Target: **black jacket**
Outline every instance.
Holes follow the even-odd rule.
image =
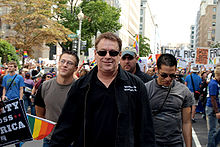
[[[116,102],[118,111],[118,115],[116,135],[115,147],[151,147],[155,146],[155,137],[154,133],[152,117],[149,102],[147,95],[145,86],[142,81],[131,74],[121,69],[120,65],[118,74],[116,78],[116,84],[115,88]],[[68,94],[67,100],[65,104],[56,126],[54,133],[51,140],[51,147],[64,147],[74,141],[78,141],[79,137],[85,132],[86,124],[86,109],[87,95],[90,89],[90,83],[94,74],[97,74],[97,67],[95,67],[89,74],[81,78],[74,83],[71,88]],[[86,137],[83,138],[84,143],[86,143]],[[85,147],[89,147],[88,143]]]
[[[141,71],[139,66],[137,62],[136,64],[136,70],[135,75],[139,77],[144,83],[148,83],[147,82],[153,79],[151,76]]]

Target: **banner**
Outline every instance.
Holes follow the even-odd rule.
[[[24,112],[23,105],[22,101],[19,101],[19,99],[13,99],[15,100],[10,100],[6,102],[5,101],[5,105],[2,109],[0,115],[0,146],[3,146],[20,142],[28,141],[32,140],[32,137],[27,121],[26,113]]]
[[[204,64],[204,65],[208,63],[208,49],[203,49],[197,48],[196,55],[196,62],[194,63],[199,64]]]
[[[178,57],[180,60],[178,66],[178,67],[182,68],[186,67],[184,65],[185,63],[187,66],[190,61],[192,66],[196,66],[199,65],[199,67],[203,65],[207,68],[212,67],[210,68],[214,68],[214,66],[212,65],[219,63],[220,61],[220,48],[203,48],[199,47],[195,50],[188,50],[190,49],[184,50],[185,49],[180,50],[176,49],[165,49],[164,48],[163,53],[168,53],[174,55],[177,59],[178,61]]]

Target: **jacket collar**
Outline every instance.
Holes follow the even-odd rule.
[[[136,68],[135,75],[141,73],[140,67],[139,66],[137,62],[136,64]]]

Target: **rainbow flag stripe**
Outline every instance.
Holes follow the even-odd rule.
[[[33,139],[36,140],[40,140],[44,138],[50,134],[50,133],[53,129],[56,123],[53,122],[39,117],[28,114],[27,115],[29,123],[30,131],[31,129]]]

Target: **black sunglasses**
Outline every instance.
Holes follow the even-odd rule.
[[[45,76],[48,78],[54,78],[51,76]]]
[[[175,74],[171,74],[161,73],[163,74],[158,73],[162,76],[160,77],[167,78],[168,76],[172,79],[176,78],[176,75]]]
[[[123,55],[122,60],[127,60],[125,59],[132,60],[135,58],[133,56],[124,56]]]
[[[100,50],[102,51],[97,51],[98,55],[101,56],[106,56],[107,52],[109,52],[109,55],[112,56],[117,56],[119,53],[119,51],[109,50],[111,51]]]

